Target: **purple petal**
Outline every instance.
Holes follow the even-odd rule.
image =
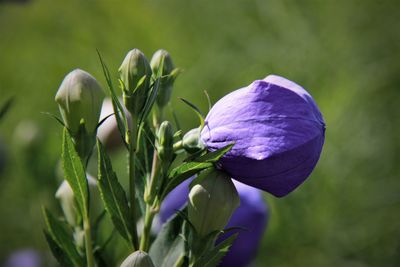
[[[36,251],[27,249],[28,250],[20,250],[15,252],[11,254],[5,263],[4,267],[40,267],[41,265],[41,261],[40,256]]]
[[[282,77],[272,75],[263,80],[259,80],[244,88],[239,89],[225,96],[213,106],[206,118],[206,124],[200,136],[209,150],[213,151],[231,143],[235,143],[234,147],[220,161],[221,167],[235,179],[244,183],[264,190],[278,196],[284,196],[301,184],[310,174],[318,161],[324,141],[325,124],[321,114],[316,104],[310,95],[300,86]]]

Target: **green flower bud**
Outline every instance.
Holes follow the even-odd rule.
[[[154,267],[154,265],[150,257],[146,252],[142,251],[139,250],[134,252],[127,257],[120,266],[121,267]]]
[[[240,199],[237,191],[230,177],[224,172],[212,169],[201,173],[197,179],[198,182],[192,187],[189,194],[188,215],[191,222],[194,226],[199,236],[204,237],[214,231],[223,230],[233,213],[240,203]]]
[[[161,71],[161,76],[166,76],[171,74],[175,68],[170,55],[166,50],[161,49],[156,51],[151,60],[150,64],[155,76],[158,72],[160,67],[163,61],[163,68]],[[170,100],[174,78],[175,77],[163,77],[161,81],[159,92],[157,98],[157,105],[162,109]]]
[[[82,131],[81,126],[83,125],[87,134],[95,136],[96,129],[99,119],[104,93],[96,79],[88,73],[80,69],[76,69],[69,73],[64,79],[59,88],[55,97],[55,100],[58,104],[64,122],[73,137],[78,134],[78,132]]]
[[[80,216],[79,212],[72,189],[69,184],[65,179],[59,187],[55,195],[55,196],[59,201],[65,218],[69,225],[76,227],[80,226],[79,224]],[[88,184],[91,198],[90,205],[90,210],[93,214],[92,218],[94,222],[101,213],[101,201],[99,193],[97,186],[97,180],[93,177],[87,174]]]
[[[199,127],[191,130],[184,135],[182,141],[183,148],[188,152],[190,153],[194,153],[204,149],[205,147],[204,143],[203,142],[200,137],[201,135],[201,127]]]
[[[145,104],[150,86],[150,80],[152,73],[150,65],[144,54],[138,49],[134,49],[129,51],[119,69],[120,77],[124,87],[123,90],[123,100],[125,105],[129,112],[135,115],[139,114],[142,110]]]
[[[164,121],[160,126],[157,133],[156,144],[157,151],[160,158],[163,162],[167,162],[169,167],[169,163],[173,161],[174,155],[173,146],[174,142],[173,138],[174,134],[171,123],[167,121]]]

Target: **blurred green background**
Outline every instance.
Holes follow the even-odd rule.
[[[214,102],[227,93],[272,73],[284,76],[304,86],[315,98],[327,122],[326,141],[320,162],[307,182],[289,196],[281,199],[265,194],[271,211],[271,219],[254,266],[357,266],[400,266],[400,32],[400,2],[367,0],[296,1],[282,0],[231,0],[209,1],[178,0],[116,1],[74,0],[67,1],[33,0],[22,4],[0,1],[0,103],[15,95],[15,104],[0,124],[0,137],[8,156],[5,170],[0,175],[0,262],[14,249],[32,247],[43,251],[48,250],[42,234],[43,223],[40,210],[42,203],[55,209],[56,203],[51,199],[58,185],[55,170],[60,151],[61,126],[40,112],[58,113],[54,95],[65,74],[78,67],[90,72],[105,86],[105,82],[96,52],[98,48],[114,74],[128,50],[137,47],[149,57],[160,47],[170,51],[176,65],[185,70],[176,83],[173,103],[186,130],[196,126],[197,120],[184,104],[177,100],[177,96],[187,98],[206,112],[208,106],[202,90],[207,90]]]

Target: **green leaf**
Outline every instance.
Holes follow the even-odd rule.
[[[146,182],[151,172],[154,149],[153,141],[155,137],[146,120],[140,127],[139,131],[138,140],[138,145],[136,161],[136,171],[135,188],[137,201],[139,205],[142,216],[145,214],[146,204],[144,200],[144,190]]]
[[[160,232],[159,232],[150,249],[149,254],[152,259],[155,266],[164,267],[180,266],[185,256],[185,242],[181,234],[182,230],[183,218],[180,216],[175,216],[165,224],[163,226]]]
[[[210,152],[195,159],[193,161],[184,163],[170,171],[168,175],[168,178],[165,185],[163,185],[163,189],[161,197],[161,201],[166,197],[168,193],[172,191],[174,188],[187,179],[201,171],[214,166],[215,161],[216,162],[233,147],[234,144],[230,144],[222,148],[213,152]]]
[[[8,112],[12,105],[14,101],[14,97],[10,97],[0,108],[0,121],[4,116],[7,112]]]
[[[183,98],[178,98],[181,100],[186,104],[193,110],[194,110],[194,111],[199,118],[200,122],[200,127],[203,128],[204,126],[204,121],[205,117],[203,113],[201,112],[199,108],[187,100]]]
[[[54,119],[64,127],[66,127],[66,126],[62,120],[63,119],[61,119],[55,115],[51,113],[47,112],[42,112],[40,113],[48,116],[49,116]]]
[[[160,85],[160,78],[157,78],[154,83],[152,88],[150,91],[143,109],[141,112],[140,116],[139,125],[144,121],[145,121],[151,110],[156,100]]]
[[[115,227],[122,237],[132,246],[132,225],[133,221],[125,192],[118,180],[116,175],[112,168],[111,162],[99,140],[97,141],[98,155],[98,163],[99,167],[98,174],[99,182],[98,184],[100,193],[107,212],[110,216]]]
[[[73,266],[82,266],[83,260],[79,254],[73,242],[72,233],[68,229],[65,224],[60,221],[53,216],[47,209],[43,208],[43,214],[48,230],[48,232],[52,239],[58,247],[60,249],[67,255],[69,259],[73,264]],[[54,248],[59,252],[59,251],[55,246]]]
[[[234,145],[235,144],[230,144],[222,148],[212,152],[210,152],[195,159],[194,160],[194,161],[199,162],[210,162],[214,163],[216,162],[230,150]]]
[[[220,243],[216,246],[209,252],[205,253],[193,266],[194,267],[214,267],[218,265],[229,250],[233,243],[237,237],[238,233],[232,235],[225,240]]]
[[[88,190],[88,184],[84,168],[81,160],[76,151],[71,137],[68,132],[67,128],[64,128],[63,138],[62,155],[62,159],[63,167],[65,178],[71,187],[78,205],[78,207],[83,217],[84,218],[88,216],[88,199],[89,195]]]
[[[203,91],[207,99],[208,105],[208,111],[210,111],[212,107],[212,103],[209,95],[207,91],[205,90]]]
[[[66,254],[60,246],[58,246],[56,242],[48,232],[44,230],[44,233],[46,240],[53,255],[56,259],[60,265],[62,267],[68,267],[73,266],[73,263],[71,262]]]
[[[114,89],[114,88],[109,70],[102,58],[102,57],[99,51],[97,50],[98,55],[101,63],[104,75],[105,76],[108,87],[112,102],[114,112],[117,123],[118,128],[122,139],[126,147],[128,147],[128,146],[125,140],[125,134],[127,126],[127,121],[125,113],[123,108]]]
[[[213,163],[209,162],[189,162],[181,165],[172,170],[168,175],[167,183],[166,184],[163,188],[164,188],[163,192],[161,196],[161,200],[163,200],[167,195],[170,192],[177,186],[184,181],[192,176],[205,169],[209,168],[213,166]]]

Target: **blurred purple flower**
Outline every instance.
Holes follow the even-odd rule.
[[[233,227],[241,227],[247,230],[239,230],[239,234],[233,245],[219,266],[222,267],[243,267],[249,265],[255,256],[260,242],[267,225],[268,215],[267,207],[259,190],[236,181],[234,182],[240,197],[240,205],[231,218],[226,228]],[[189,190],[188,186],[191,180],[187,180],[176,188],[167,196],[162,205],[160,211],[160,219],[162,223],[168,220],[178,210],[184,206],[188,198]],[[217,243],[220,242],[233,233],[229,233],[224,235],[218,239]]]
[[[201,134],[201,138],[209,150],[216,150],[231,143],[235,143],[234,147],[221,159],[220,166],[235,179],[251,186],[267,191],[276,196],[281,197],[287,195],[303,182],[311,173],[319,159],[324,141],[325,125],[323,118],[316,104],[309,93],[304,89],[290,80],[275,75],[271,75],[262,80],[258,80],[246,87],[237,90],[220,99],[212,108],[206,118],[206,124]]]
[[[39,253],[33,250],[27,249],[25,250],[19,250],[11,254],[6,261],[4,267],[40,267],[41,265],[41,259]]]

